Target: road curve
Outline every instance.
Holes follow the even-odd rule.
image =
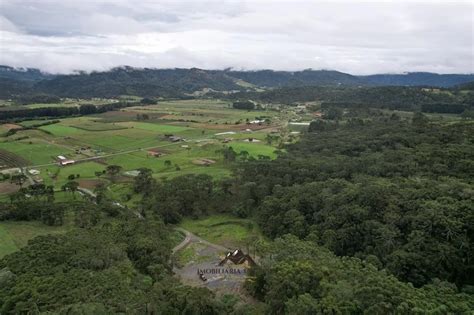
[[[185,239],[179,244],[175,246],[172,250],[173,254],[178,251],[182,249],[192,242],[205,244],[206,245],[214,248],[221,251],[228,252],[226,251],[231,251],[231,249],[217,244],[215,244],[203,239],[200,237],[194,234],[189,231],[179,227],[175,228],[175,229],[185,234]]]

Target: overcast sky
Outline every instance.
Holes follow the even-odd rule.
[[[474,1],[431,1],[427,2],[401,1],[333,1],[329,2],[309,1],[200,1],[81,0],[72,1],[64,0],[0,0],[0,64],[22,67],[33,67],[53,73],[69,73],[75,70],[105,70],[122,65],[163,68],[194,67],[209,69],[221,69],[229,67],[240,69],[259,69],[296,70],[308,68],[319,69],[332,69],[356,74],[391,73],[422,71],[445,73],[474,73]]]

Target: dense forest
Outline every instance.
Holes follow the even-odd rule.
[[[300,240],[291,234],[281,238],[277,238],[267,250],[265,258],[261,262],[260,266],[252,270],[252,278],[247,283],[246,288],[254,296],[266,304],[266,313],[271,314],[457,314],[469,314],[474,306],[474,297],[465,293],[460,293],[454,284],[436,279],[431,283],[420,288],[415,288],[410,284],[399,281],[385,270],[378,270],[370,260],[362,260],[357,258],[337,257],[326,248],[318,246],[314,240]]]
[[[474,267],[472,254],[474,210],[472,200],[472,179],[474,175],[473,125],[469,122],[443,126],[430,124],[421,116],[411,124],[394,120],[381,123],[358,120],[343,126],[328,128],[315,127],[298,143],[290,146],[287,153],[275,161],[258,160],[244,164],[240,170],[240,187],[244,187],[242,199],[247,199],[248,213],[256,215],[264,232],[271,237],[278,237],[289,233],[302,238],[309,238],[342,256],[353,256],[371,260],[377,266],[385,268],[402,280],[420,286],[429,283],[436,278],[455,283],[461,286],[474,284]]]

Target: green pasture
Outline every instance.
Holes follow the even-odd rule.
[[[130,135],[128,136],[106,132],[102,132],[100,137],[96,135],[95,137],[90,135],[76,139],[76,142],[83,144],[88,144],[95,148],[99,148],[107,152],[112,152],[132,150],[153,147],[166,144],[169,144],[169,142],[165,142],[161,139],[157,137],[144,134],[143,137],[134,137]]]
[[[29,109],[44,108],[64,107],[75,107],[79,105],[77,103],[62,102],[58,103],[37,103],[25,105],[21,106]]]
[[[265,139],[268,132],[258,131],[243,134],[241,130],[246,128],[245,122],[234,127],[223,124],[233,124],[239,120],[244,122],[246,118],[252,120],[258,117],[275,115],[275,112],[238,110],[230,108],[230,102],[217,100],[182,100],[180,101],[160,101],[157,105],[131,107],[96,115],[65,118],[58,123],[41,127],[37,130],[22,131],[5,139],[29,137],[20,141],[0,142],[0,148],[16,154],[30,161],[33,165],[53,163],[57,155],[63,155],[77,160],[85,158],[93,154],[98,154],[104,164],[92,161],[62,167],[51,165],[41,168],[41,175],[46,185],[53,185],[58,189],[67,182],[69,174],[79,174],[81,179],[95,179],[95,172],[104,170],[108,165],[115,164],[122,166],[124,171],[128,171],[146,167],[153,171],[156,178],[168,178],[188,174],[207,174],[217,178],[231,176],[229,164],[224,161],[221,153],[216,152],[224,147],[222,141],[225,137],[234,139],[226,146],[232,146],[236,152],[245,151],[256,158],[259,154],[274,157],[275,148],[266,144]],[[153,115],[146,121],[136,121],[137,113],[165,113],[169,118]],[[176,134],[188,140],[185,142],[173,143],[164,138],[164,134]],[[199,165],[192,162],[198,159],[210,159],[217,162],[208,166]],[[147,152],[152,149],[163,151],[166,155],[156,158]],[[93,100],[83,100],[65,99],[63,103],[76,104]],[[20,123],[27,127],[47,120],[33,120]],[[76,154],[75,150],[83,147],[91,147],[92,151]],[[237,134],[217,136],[214,134],[233,130]],[[183,118],[195,119],[201,123],[184,122]],[[243,142],[248,138],[258,139],[262,142]],[[164,160],[170,160],[172,165],[166,166]],[[119,193],[129,194],[122,189]],[[183,145],[189,146],[189,149],[182,148]],[[103,103],[108,100],[95,100]]]
[[[122,204],[132,208],[137,206],[136,205],[140,202],[142,198],[142,194],[136,194],[133,190],[132,186],[128,183],[120,182],[122,183],[117,183],[108,185],[107,190],[107,196],[114,200],[118,201]]]
[[[4,225],[4,222],[0,222],[0,259],[4,256],[13,252],[17,250],[18,248],[13,237]]]
[[[236,141],[228,143],[228,146],[233,148],[235,152],[247,151],[251,156],[256,157],[259,155],[269,156],[271,158],[276,158],[276,156],[275,152],[276,148],[272,146],[265,144],[262,140],[262,142],[255,143],[251,142]]]
[[[115,130],[128,129],[125,127],[121,126],[114,123],[107,123],[90,121],[88,122],[82,122],[78,124],[71,125],[72,127],[83,130],[88,131],[102,131]]]
[[[225,123],[232,124],[239,120],[244,121],[248,118],[248,119],[252,120],[259,116],[274,114],[264,110],[256,110],[250,111],[242,110],[238,110],[231,108],[231,102],[218,100],[182,100],[180,101],[166,101],[160,102],[156,105],[148,106],[140,106],[128,108],[125,110],[142,113],[157,114],[163,115],[159,119],[174,121],[181,120],[196,121],[202,123],[207,123],[212,124],[216,123],[223,124]]]
[[[153,170],[156,176],[163,176],[163,174],[175,173],[178,175],[192,170],[203,169],[204,172],[211,172],[215,168],[220,168],[224,167],[221,154],[215,152],[222,147],[220,144],[210,144],[199,146],[195,144],[186,143],[189,147],[189,150],[181,147],[184,143],[169,143],[165,146],[162,146],[162,151],[165,152],[165,155],[158,157],[151,156],[147,151],[139,151],[121,155],[112,156],[106,159],[108,164],[116,164],[121,166],[126,170],[132,170],[144,167]],[[195,165],[193,161],[200,158],[215,159],[216,163],[209,166]],[[168,166],[164,165],[166,160],[171,161],[172,165]],[[176,164],[182,169],[177,172],[175,167]]]
[[[24,141],[4,142],[0,143],[0,149],[3,149],[9,151],[18,155],[29,161],[33,164],[42,164],[53,163],[56,156],[59,155],[63,155],[68,153],[68,150],[64,148],[40,141],[37,141],[30,143],[25,140]]]
[[[75,135],[82,132],[82,131],[76,128],[64,125],[58,123],[56,124],[48,125],[39,127],[39,129],[49,132],[55,136],[61,137]]]
[[[178,126],[169,125],[161,124],[150,123],[140,122],[121,122],[119,123],[115,123],[118,125],[123,126],[127,128],[135,128],[158,133],[178,133],[186,130],[189,128]]]
[[[16,251],[27,244],[27,242],[35,237],[40,235],[64,233],[71,229],[71,222],[66,222],[65,225],[56,227],[44,225],[43,223],[36,221],[0,221],[0,259],[4,256]],[[71,221],[71,219],[66,218],[66,221]]]
[[[38,119],[40,120],[26,120],[19,123],[21,126],[25,127],[29,127],[40,124],[43,124],[51,121],[52,120],[42,119],[44,120]]]
[[[93,161],[88,162],[82,162],[70,165],[64,166],[47,166],[39,168],[42,173],[42,177],[46,185],[54,185],[58,189],[68,181],[68,175],[75,175],[79,174],[81,176],[76,180],[85,179],[96,179],[95,172],[103,171],[107,166]],[[56,175],[56,179],[52,179],[52,175]]]
[[[257,224],[248,219],[244,219],[222,214],[223,215],[214,215],[204,218],[195,220],[186,218],[178,225],[181,227],[213,243],[220,244],[229,247],[240,247],[244,248],[248,243],[252,244],[257,240],[263,238]]]

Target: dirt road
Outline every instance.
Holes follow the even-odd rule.
[[[185,239],[179,244],[175,246],[172,250],[173,254],[174,253],[182,249],[191,243],[199,243],[213,248],[219,251],[223,251],[226,252],[232,250],[228,248],[217,244],[212,243],[203,239],[187,230],[179,227],[175,229],[177,230],[184,233],[185,235]]]

